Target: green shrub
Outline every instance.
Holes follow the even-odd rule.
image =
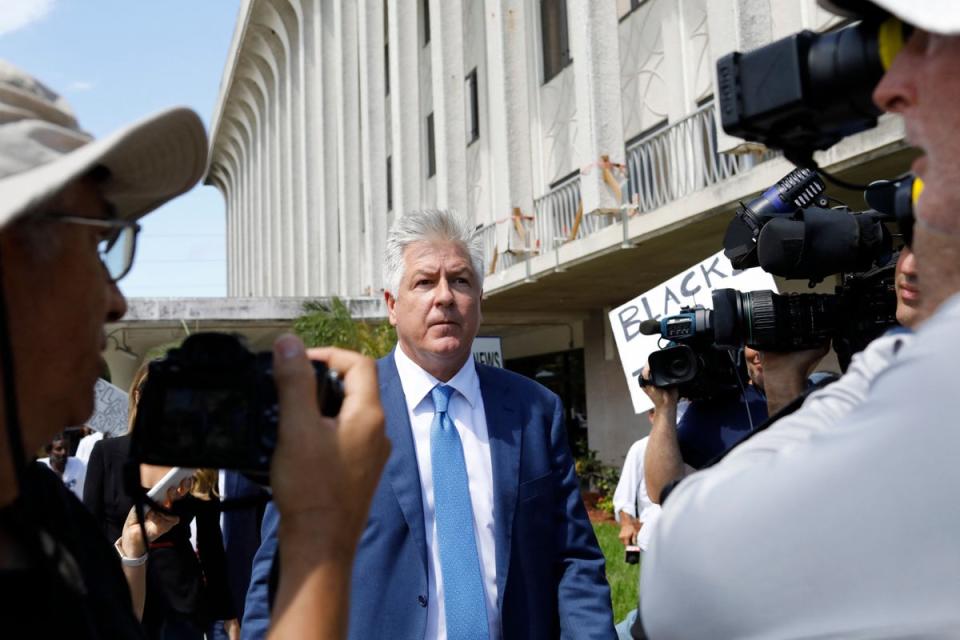
[[[379,358],[388,354],[393,348],[397,340],[395,330],[386,320],[376,321],[354,320],[347,306],[340,298],[334,297],[329,303],[316,301],[311,301],[304,304],[304,313],[293,322],[294,331],[308,347],[333,346],[354,350],[373,358]]]

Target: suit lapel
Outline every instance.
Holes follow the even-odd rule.
[[[425,534],[420,480],[414,442],[405,399],[396,366],[393,352],[377,361],[379,377],[381,399],[386,417],[386,433],[392,444],[392,451],[384,472],[391,485],[417,548],[420,553],[425,576],[427,572],[427,564]]]
[[[503,383],[503,378],[497,369],[477,364],[477,369],[483,401],[491,454],[493,476],[496,561],[498,593],[498,605],[501,609],[511,550],[513,522],[517,501],[521,452],[521,431],[515,406],[511,399],[512,389]]]

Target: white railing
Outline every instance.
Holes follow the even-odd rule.
[[[483,261],[485,273],[493,273],[500,267],[495,263],[499,261],[496,239],[496,223],[489,223],[478,227],[473,234],[474,237],[480,236],[483,249]]]
[[[714,116],[715,104],[710,102],[685,118],[632,144],[627,150],[628,199],[642,212],[652,210],[709,186],[730,178],[773,156],[773,153],[735,155],[718,153],[716,129]]]
[[[585,237],[595,230],[590,216],[584,216],[580,192],[580,179],[578,175],[553,188],[550,192],[534,201],[534,235],[531,240],[535,251],[539,253],[552,250],[568,241]]]
[[[485,267],[488,273],[496,273],[519,263],[526,263],[529,277],[530,257],[553,251],[566,242],[583,238],[615,223],[622,224],[626,244],[628,215],[652,210],[737,175],[776,155],[771,153],[735,155],[718,153],[716,128],[714,118],[715,104],[711,102],[701,107],[691,115],[630,145],[626,151],[626,178],[616,178],[625,192],[624,205],[621,215],[599,215],[583,211],[580,190],[580,176],[576,175],[551,189],[549,193],[535,200],[533,219],[505,220],[500,223],[521,227],[523,232],[510,230],[510,246],[498,246],[496,222],[481,227],[475,232],[483,237]],[[620,168],[617,175],[624,176]]]

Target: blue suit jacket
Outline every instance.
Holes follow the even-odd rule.
[[[496,567],[503,640],[532,640],[563,637],[572,639],[615,638],[609,587],[605,577],[604,562],[583,505],[566,435],[560,398],[530,379],[508,371],[477,364],[490,441],[494,488]],[[377,362],[387,433],[392,443],[392,452],[374,496],[367,525],[360,542],[353,569],[349,637],[356,640],[384,637],[400,640],[423,640],[426,626],[427,562],[420,480],[406,404],[392,353]],[[263,543],[256,556],[243,625],[244,638],[264,637],[269,621],[269,577],[276,549],[277,515],[271,504],[263,522]]]

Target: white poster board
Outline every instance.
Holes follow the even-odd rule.
[[[474,339],[472,347],[472,352],[475,360],[479,363],[499,368],[503,368],[503,362],[501,338],[492,336],[479,336]]]
[[[657,319],[678,313],[685,306],[701,305],[712,309],[712,293],[714,289],[731,288],[743,291],[750,291],[770,289],[776,291],[773,276],[758,268],[736,271],[721,251],[709,258],[683,271],[670,279],[611,311],[609,318],[633,404],[635,412],[639,414],[653,407],[652,403],[640,387],[637,379],[646,363],[649,354],[658,349],[659,335],[642,335],[639,330],[641,322],[650,319]]]
[[[121,435],[126,432],[128,419],[128,393],[102,379],[98,379],[95,386],[95,408],[93,416],[86,423],[95,430],[113,436]]]

